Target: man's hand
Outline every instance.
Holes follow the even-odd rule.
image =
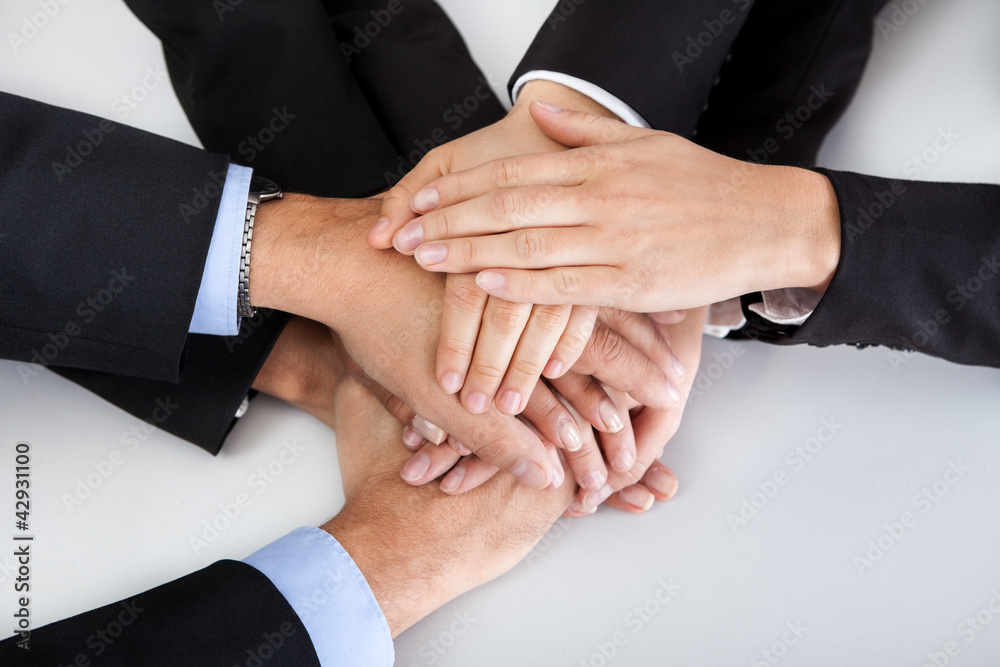
[[[487,461],[518,476],[527,486],[546,488],[556,479],[556,465],[538,438],[526,425],[493,409],[479,415],[471,415],[454,396],[447,395],[438,385],[434,370],[434,355],[439,337],[444,287],[443,276],[422,271],[413,261],[394,252],[372,250],[365,241],[365,233],[381,204],[376,200],[336,200],[289,194],[285,199],[262,205],[258,211],[251,258],[250,297],[256,306],[281,309],[325,324],[337,332],[346,350],[369,377],[422,416],[454,436]]]
[[[366,390],[353,380],[346,380],[337,395],[338,451],[346,500],[343,510],[322,528],[334,536],[349,553],[365,577],[395,637],[446,602],[506,572],[528,554],[570,502],[575,488],[571,481],[554,490],[539,491],[526,488],[504,473],[474,491],[454,498],[441,493],[434,485],[418,488],[407,486],[396,473],[408,453],[398,446],[402,425],[390,416]]]
[[[832,186],[824,176],[802,169],[750,164],[719,155],[673,134],[630,127],[606,118],[534,104],[529,111],[549,137],[575,150],[506,159],[443,177],[412,197],[412,209],[424,215],[397,232],[397,238],[421,240],[414,257],[428,270],[460,273],[482,270],[476,281],[488,294],[510,301],[538,304],[608,305],[642,313],[696,307],[756,291],[798,286],[824,292],[840,259],[840,216]]]

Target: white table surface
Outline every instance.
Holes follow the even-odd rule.
[[[451,603],[396,640],[397,665],[811,665],[1000,665],[1000,608],[1000,372],[914,356],[894,365],[887,350],[778,348],[747,342],[732,350],[730,341],[707,341],[697,396],[664,458],[682,480],[679,496],[638,518],[605,509],[587,520],[559,522],[529,559],[509,574]],[[0,362],[0,495],[13,496],[13,444],[23,440],[33,445],[34,621],[40,625],[113,601],[225,558],[240,558],[298,525],[319,524],[343,503],[333,433],[316,420],[278,401],[261,397],[235,429],[218,458],[158,431],[129,451],[127,433],[142,423],[45,370],[23,382],[16,363]],[[939,130],[951,128],[960,137],[923,178],[996,182],[1000,176],[1000,43],[996,39],[1000,5],[993,0],[927,0],[899,31],[876,37],[876,51],[856,101],[823,148],[823,165],[900,177],[910,156],[931,147]],[[7,36],[37,9],[36,0],[5,0],[0,7],[0,89],[113,118],[110,104],[163,62],[157,40],[116,0],[71,0],[25,45],[14,51]],[[548,2],[444,0],[482,67],[500,90],[552,3]],[[128,124],[198,144],[168,84],[163,84],[126,118]],[[253,504],[208,546],[195,552],[188,539],[240,492],[250,492]],[[63,499],[118,450],[121,465],[72,512]],[[12,634],[11,549],[1,549],[0,568],[2,635]],[[287,441],[297,441],[304,452],[263,488],[251,476],[275,460]],[[836,423],[835,434],[810,460],[796,461],[795,449],[822,435],[824,419]],[[744,498],[760,506],[746,525],[730,526]],[[880,539],[890,549],[869,567],[857,564]],[[907,513],[914,519],[897,539],[885,533]],[[776,476],[785,483],[755,497]]]

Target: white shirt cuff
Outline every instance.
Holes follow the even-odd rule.
[[[296,612],[310,636],[320,664],[324,667],[392,667],[394,660],[394,648],[387,622],[366,580],[350,556],[331,534],[317,528],[305,527],[295,530],[247,557],[243,562],[253,566],[267,576]]]
[[[821,294],[806,288],[786,288],[762,293],[763,303],[749,305],[750,310],[777,324],[793,326],[801,326],[815,310],[822,298]]]
[[[515,83],[512,90],[512,98],[515,103],[524,85],[533,80],[544,80],[563,85],[588,97],[600,104],[616,115],[624,122],[635,127],[650,128],[649,124],[633,109],[623,101],[598,86],[576,77],[556,72],[541,70],[533,70],[521,76]]]
[[[236,312],[240,261],[242,252],[242,241],[252,169],[234,164],[230,164],[221,196],[219,210],[212,237],[193,315],[189,328],[189,333],[230,336],[239,334],[239,319]]]

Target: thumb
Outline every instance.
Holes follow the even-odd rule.
[[[564,145],[572,147],[582,147],[608,143],[618,143],[641,137],[649,131],[638,128],[634,128],[618,120],[579,111],[566,110],[551,104],[534,101],[529,106],[529,111],[534,121],[547,136]]]

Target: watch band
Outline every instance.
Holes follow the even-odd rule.
[[[271,199],[280,199],[284,195],[281,189],[276,183],[265,178],[254,176],[251,181],[245,218],[239,274],[237,302],[237,316],[251,318],[256,315],[256,309],[252,306],[249,293],[250,261],[252,245],[253,228],[257,211],[260,204]]]

